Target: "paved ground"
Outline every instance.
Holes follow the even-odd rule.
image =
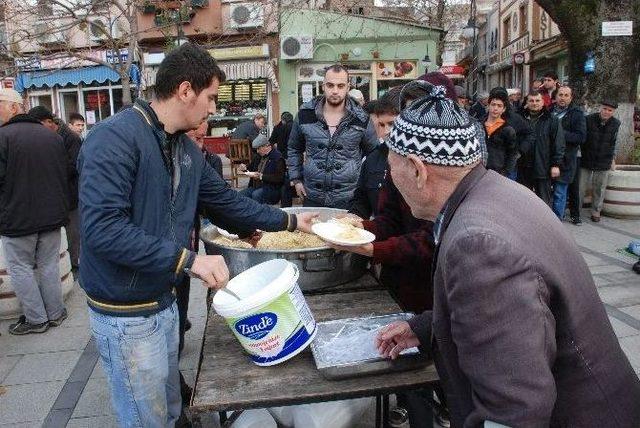
[[[82,290],[77,285],[66,302],[70,315],[63,325],[40,335],[18,337],[7,334],[8,321],[0,321],[0,427],[115,427],[104,377],[90,338],[87,311]],[[601,297],[620,342],[636,372],[640,374],[640,276],[630,270],[633,259],[616,251],[626,246],[631,239],[640,237],[640,221],[624,221],[604,218],[599,225],[588,221],[581,227],[565,224],[576,240],[593,274]],[[181,365],[188,382],[193,382],[205,319],[204,288],[193,283],[189,316],[194,326],[187,334],[185,350]],[[372,415],[367,414],[365,420],[371,420]]]

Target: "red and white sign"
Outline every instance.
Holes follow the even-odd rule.
[[[453,65],[449,66],[442,66],[438,71],[451,79],[464,79],[465,69],[464,67],[456,65]]]
[[[3,78],[5,79],[0,79],[0,88],[5,89],[14,89],[15,83],[14,78]]]

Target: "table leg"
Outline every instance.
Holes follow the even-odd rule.
[[[382,419],[381,413],[382,401],[381,395],[376,395],[376,408],[375,423],[376,428],[380,428],[382,427],[382,423],[381,419]]]
[[[382,420],[383,428],[390,428],[389,421],[389,395],[385,393],[382,397]]]

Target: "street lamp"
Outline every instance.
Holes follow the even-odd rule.
[[[428,49],[428,45],[426,54],[422,60],[421,59],[421,63],[424,67],[425,65],[425,73],[428,73],[428,68],[431,63],[431,60],[429,56]]]

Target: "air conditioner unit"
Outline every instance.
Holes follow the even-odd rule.
[[[100,18],[96,18],[89,21],[89,34],[92,41],[102,41],[107,39],[111,29],[109,23],[107,19]]]
[[[313,37],[309,35],[283,35],[281,37],[280,50],[281,58],[290,60],[297,59],[313,59]]]
[[[264,8],[262,4],[256,2],[254,3],[235,3],[230,5],[230,28],[238,29],[262,27],[264,24]]]

